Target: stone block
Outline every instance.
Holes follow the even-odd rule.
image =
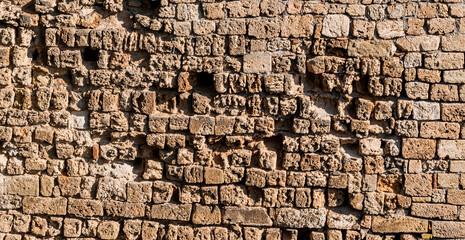
[[[243,63],[243,69],[245,73],[267,73],[271,72],[272,68],[271,61],[271,55],[270,53],[262,52],[256,52],[258,53],[253,53],[245,55],[244,54]]]
[[[312,209],[308,208],[304,209],[282,208],[278,208],[276,214],[276,225],[281,227],[292,228],[320,228],[325,226],[326,219],[327,213],[327,209],[322,208]]]
[[[156,204],[152,206],[151,211],[151,217],[155,219],[165,220],[184,221],[190,221],[191,216],[192,206],[191,204],[182,204],[166,203],[164,204]]]
[[[428,220],[417,218],[410,217],[406,216],[400,217],[388,218],[376,216],[372,221],[372,231],[376,233],[428,233]]]
[[[436,238],[447,238],[452,239],[461,238],[465,237],[465,223],[463,222],[449,221],[432,221],[432,236]]]
[[[328,37],[334,38],[339,37],[347,37],[349,33],[350,27],[350,19],[348,16],[340,14],[336,14],[332,15],[326,15],[323,20],[323,24],[322,35]]]
[[[102,202],[98,200],[82,199],[77,199],[69,198],[68,201],[68,210],[67,208],[68,214],[74,215],[80,217],[85,217],[102,216],[103,214],[103,204]]]
[[[25,197],[23,200],[23,211],[25,214],[52,215],[66,215],[67,199],[65,198],[56,198],[34,197]]]
[[[271,226],[273,222],[269,216],[265,208],[257,207],[225,207],[222,220],[224,224],[240,224],[246,226]]]
[[[442,159],[452,159],[461,160],[465,159],[465,140],[439,140],[438,145],[438,157]]]
[[[6,192],[7,194],[23,196],[38,196],[39,194],[39,178],[38,176],[30,175],[25,175],[21,176],[16,176],[6,177],[5,179]]]

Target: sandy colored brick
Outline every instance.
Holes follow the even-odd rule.
[[[413,203],[411,207],[411,215],[413,216],[431,219],[436,219],[453,220],[457,218],[458,212],[458,207],[453,205],[445,204],[441,204],[419,203]]]
[[[27,214],[35,214],[56,215],[66,215],[67,199],[65,198],[55,198],[35,197],[25,197],[23,200],[23,212]]]
[[[435,157],[436,153],[436,141],[431,139],[409,138],[404,138],[402,141],[402,155],[404,158],[411,159],[432,159]]]
[[[431,196],[432,192],[433,192],[432,179],[432,175],[430,174],[405,174],[405,178],[404,185],[405,194],[411,196]]]
[[[377,216],[372,219],[372,231],[376,233],[428,233],[428,220],[427,220],[405,216],[401,217],[387,218]]]

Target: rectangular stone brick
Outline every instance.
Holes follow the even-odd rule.
[[[157,204],[152,206],[151,213],[151,218],[165,220],[186,221],[190,221],[190,218],[192,209],[192,205],[190,204],[180,204],[166,203],[164,204]]]
[[[450,161],[450,164],[449,171],[455,173],[464,173],[465,171],[465,161]]]
[[[328,210],[324,208],[312,209],[307,208],[305,209],[283,208],[279,208],[276,213],[276,217],[275,224],[280,227],[297,228],[321,228],[325,226],[327,211]]]
[[[460,125],[459,123],[437,122],[422,122],[420,125],[420,137],[425,138],[436,138],[455,139],[459,138],[460,134]]]
[[[243,69],[245,73],[267,73],[271,72],[272,68],[272,61],[271,54],[269,53],[263,52],[259,52],[257,53],[253,53],[245,55],[244,54],[243,61]]]
[[[432,233],[433,237],[438,238],[464,238],[465,236],[465,222],[440,221],[433,221],[432,224]]]
[[[415,101],[413,105],[412,116],[413,114],[413,119],[418,120],[439,120],[441,116],[440,106],[441,106],[439,103],[422,101]]]
[[[272,221],[267,212],[266,208],[256,207],[225,207],[223,217],[223,224],[239,224],[247,226],[272,226]]]
[[[29,175],[25,175],[23,176],[19,176],[5,177],[6,188],[6,192],[7,194],[24,196],[38,196],[39,194],[39,176]]]
[[[435,157],[436,153],[436,140],[429,139],[411,138],[404,138],[402,141],[402,155],[404,158],[411,159],[432,159]]]
[[[424,61],[424,66],[429,69],[441,69],[445,70],[452,69],[462,69],[464,64],[464,53],[450,53],[438,52],[436,53],[432,53],[425,56]]]
[[[442,159],[455,159],[460,160],[465,159],[465,140],[439,140],[438,147],[438,157]]]
[[[432,175],[430,174],[405,174],[405,178],[404,185],[405,194],[411,196],[431,196],[433,192],[432,179]]]
[[[428,233],[428,220],[417,218],[410,217],[406,216],[390,218],[381,217],[377,216],[372,219],[372,231],[376,233]]]
[[[452,220],[457,218],[458,211],[458,207],[453,205],[446,204],[442,204],[420,203],[413,203],[411,209],[411,215],[414,216],[431,219],[437,218],[442,219],[448,220]]]
[[[192,134],[213,135],[214,133],[215,123],[215,119],[214,117],[204,116],[194,116],[190,118],[189,129]]]
[[[441,103],[441,120],[446,121],[460,122],[465,120],[465,104],[463,103]]]
[[[464,52],[465,50],[465,36],[461,35],[450,35],[446,36],[442,36],[441,39],[441,46],[443,51],[462,52]],[[451,7],[451,9],[455,8],[455,6],[453,7]]]
[[[413,37],[403,37],[396,40],[396,46],[400,48],[401,50],[409,52],[413,51],[417,52],[418,51],[431,51],[438,50],[440,41],[440,37],[438,36],[415,36]]]
[[[129,218],[144,217],[145,215],[146,205],[142,203],[134,203],[115,201],[104,201],[104,205],[105,215],[121,217]]]
[[[465,205],[465,190],[453,189],[449,189],[447,192],[447,203],[458,205]]]
[[[449,83],[465,83],[465,70],[453,70],[449,71],[444,71],[443,74],[443,78],[444,82]]]
[[[390,41],[386,40],[374,40],[360,41],[352,40],[349,42],[348,53],[349,56],[358,57],[388,57],[393,56],[394,52],[395,52],[395,48],[394,44]]]
[[[28,214],[33,214],[56,215],[66,215],[67,203],[67,199],[62,197],[56,198],[34,197],[25,197],[23,200],[23,213]]]
[[[84,216],[88,217],[95,216],[102,216],[103,214],[103,205],[102,201],[97,200],[83,199],[77,199],[69,198],[68,203],[68,214],[70,214],[78,216]]]

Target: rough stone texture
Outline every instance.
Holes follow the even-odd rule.
[[[431,1],[379,1],[357,0],[306,1],[260,0],[222,1],[178,0],[0,0],[0,239],[126,239],[289,240],[306,239],[319,240],[464,238],[465,198],[465,4],[457,0]]]
[[[377,216],[373,218],[372,223],[372,228],[373,232],[382,233],[423,233],[428,231],[428,221],[424,219],[409,217],[402,217],[386,218]]]
[[[465,237],[465,223],[463,222],[441,221],[433,221],[432,224],[432,233],[433,237],[442,238],[461,238]]]
[[[322,208],[316,209],[302,209],[282,208],[277,210],[277,215],[276,222],[277,226],[283,227],[298,228],[320,228],[324,226],[327,212],[327,210]]]

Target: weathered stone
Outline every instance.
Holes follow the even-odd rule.
[[[432,221],[432,235],[433,237],[442,238],[461,238],[465,237],[465,223],[461,222],[445,221]]]
[[[458,212],[457,206],[444,204],[439,204],[419,203],[413,203],[411,209],[411,215],[414,216],[431,219],[432,218],[437,218],[447,220],[453,220],[457,218]]]
[[[465,159],[465,140],[439,140],[438,145],[438,157],[442,159]]]
[[[379,233],[424,233],[428,232],[428,222],[427,220],[405,216],[405,217],[386,218],[382,217],[374,217],[372,221],[372,231]]]
[[[402,155],[403,157],[411,159],[411,158],[416,159],[432,159],[435,157],[436,153],[436,141],[434,140],[414,138],[404,138],[402,142]]]
[[[186,221],[190,221],[191,213],[192,209],[192,205],[188,204],[177,204],[167,203],[165,204],[159,204],[153,205],[151,210],[151,214],[150,216],[155,219],[167,220]]]
[[[424,64],[426,68],[431,69],[443,69],[447,70],[452,69],[459,69],[463,68],[464,62],[464,54],[462,53],[449,53],[437,52],[439,53],[435,53],[427,54],[424,59]]]
[[[344,15],[336,14],[334,15],[326,15],[324,19],[323,20],[323,24],[322,35],[326,36],[327,37],[344,37],[348,36],[350,27],[350,18]]]
[[[358,57],[389,57],[393,55],[396,49],[393,43],[389,41],[385,40],[374,40],[360,41],[352,40],[349,42],[348,53],[349,56]]]
[[[326,219],[327,210],[323,208],[313,209],[302,209],[282,208],[278,208],[277,213],[276,224],[281,227],[298,228],[319,228],[324,227]]]
[[[405,176],[405,180],[404,184],[405,192],[407,195],[414,196],[431,196],[432,192],[433,192],[432,185],[432,176],[429,174],[406,174]]]
[[[24,213],[29,214],[36,214],[57,215],[66,215],[67,198],[56,198],[34,197],[25,197],[23,200],[23,209]]]
[[[377,27],[376,27],[378,35],[382,38],[385,39],[390,39],[398,37],[401,37],[405,35],[403,27],[403,21],[395,21],[389,20],[391,21],[385,21],[377,23]]]
[[[225,207],[223,216],[222,217],[224,224],[241,224],[247,226],[272,226],[272,221],[269,216],[265,208],[255,207]]]
[[[40,177],[31,175],[29,176],[14,176],[7,178],[6,179],[6,193],[8,194],[24,196],[38,196],[39,194],[39,178]]]
[[[221,222],[221,213],[220,209],[216,206],[213,207],[209,206],[205,206],[197,204],[194,207],[192,215],[192,223],[196,224],[205,225],[209,225],[220,224]]]
[[[244,61],[243,66],[244,72],[249,73],[266,73],[271,72],[271,54],[267,53],[251,53],[253,54],[248,54],[244,56]]]
[[[69,215],[70,214],[81,217],[84,216],[88,217],[97,216],[102,216],[103,214],[103,206],[102,202],[97,200],[77,199],[69,198],[68,201],[68,205],[67,210]]]

